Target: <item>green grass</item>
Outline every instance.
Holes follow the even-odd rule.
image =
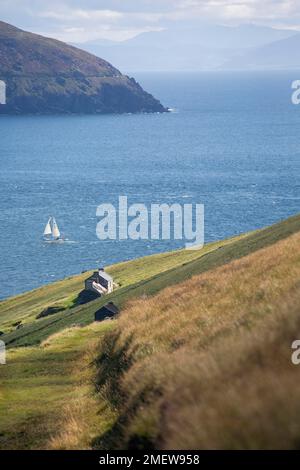
[[[128,300],[145,295],[154,295],[165,287],[179,283],[195,274],[204,272],[245,256],[259,249],[277,242],[300,230],[300,216],[298,215],[287,220],[261,230],[223,241],[208,244],[201,250],[194,251],[182,250],[171,253],[155,255],[128,262],[117,264],[108,269],[119,285],[118,289],[110,295],[81,306],[67,309],[50,317],[34,321],[32,316],[42,309],[58,302],[73,303],[74,299],[83,287],[83,282],[88,273],[73,277],[16,297],[0,303],[0,330],[7,332],[2,338],[8,347],[29,346],[39,343],[52,334],[72,325],[87,325],[93,321],[95,311],[108,301],[113,300],[121,309]],[[11,323],[24,318],[29,322],[22,329],[11,331]]]
[[[195,275],[207,272],[282,240],[300,231],[300,215],[265,229],[230,239],[206,245],[201,251],[184,250],[152,256],[111,266],[107,269],[114,277],[119,286],[115,292],[106,297],[81,306],[71,308],[89,273],[81,274],[6,300],[0,303],[0,329],[6,333],[1,336],[8,346],[7,366],[0,366],[0,448],[6,449],[53,448],[89,448],[92,442],[101,442],[103,436],[109,436],[117,420],[116,411],[101,395],[95,396],[92,382],[95,372],[92,362],[95,357],[97,344],[110,336],[108,332],[115,329],[124,320],[93,323],[94,312],[110,299],[123,308],[131,300],[153,296],[165,288],[181,283]],[[65,306],[64,311],[36,321],[35,316],[44,308],[58,304]],[[115,354],[107,365],[107,373],[118,372],[122,355]],[[149,429],[157,426],[145,415],[144,420],[138,421]],[[25,326],[19,330],[12,330],[12,324],[21,320]],[[147,346],[141,353],[147,354]]]
[[[12,329],[12,324],[20,320],[24,324],[34,321],[36,316],[46,307],[58,304],[66,307],[71,306],[74,299],[82,288],[84,280],[90,273],[85,273],[80,275],[68,278],[64,280],[49,284],[42,287],[8,299],[0,302],[0,330],[6,332]]]
[[[61,419],[67,408],[73,406],[80,400],[81,422],[80,426],[84,426],[84,421],[88,420],[88,433],[83,436],[81,441],[76,443],[75,447],[88,447],[87,434],[90,440],[93,435],[101,429],[105,430],[114,416],[109,410],[102,406],[102,413],[100,418],[94,410],[101,408],[101,403],[93,394],[91,360],[87,354],[92,344],[98,344],[103,334],[112,328],[113,321],[93,324],[84,328],[73,328],[53,337],[43,345],[34,347],[12,349],[8,351],[7,364],[0,369],[1,380],[0,401],[0,449],[8,449],[47,448],[51,447],[51,439],[55,437],[64,424]],[[87,407],[93,408],[93,413],[89,415],[90,411]]]
[[[50,306],[60,305],[66,309],[74,307],[78,293],[84,288],[84,281],[93,271],[89,271],[82,274],[74,276],[68,278],[16,296],[0,302],[0,330],[6,333],[13,329],[13,323],[21,320],[23,324],[32,323],[37,315],[44,309]],[[199,252],[193,251],[180,250],[175,252],[149,256],[131,261],[119,263],[112,266],[107,267],[106,270],[113,275],[119,287],[126,287],[151,277],[181,264],[199,257]]]

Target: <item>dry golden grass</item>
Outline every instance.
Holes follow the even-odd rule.
[[[206,448],[294,448],[300,447],[300,368],[291,364],[291,342],[300,337],[300,233],[225,266],[195,277],[179,285],[165,289],[155,297],[137,300],[131,303],[120,317],[117,330],[110,333],[105,342],[99,361],[99,383],[107,392],[107,397],[118,394],[113,398],[118,404],[121,418],[106,440],[100,441],[99,446],[120,446],[175,448],[179,449]],[[115,373],[108,370],[115,365]]]

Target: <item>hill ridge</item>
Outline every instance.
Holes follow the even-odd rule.
[[[18,29],[4,22],[0,22],[0,60],[1,64],[0,79],[6,82],[7,95],[6,104],[0,107],[0,114],[40,114],[63,113],[110,113],[163,112],[167,111],[158,100],[144,90],[134,79],[124,75],[110,63],[85,51],[57,40]]]
[[[71,307],[88,273],[60,281],[0,303],[0,329],[12,316],[12,322],[25,318],[29,323],[22,328],[1,338],[9,340],[6,366],[0,366],[0,449],[125,449],[280,448],[296,448],[299,441],[299,372],[291,362],[291,343],[299,334],[300,214],[267,228],[208,245],[197,252],[185,250],[155,255],[111,266],[109,270],[122,286],[112,294],[122,308],[120,316],[114,321],[93,322],[94,312],[108,297],[77,307]],[[65,310],[49,320],[34,320],[30,311],[58,300],[65,303]]]
[[[23,328],[6,334],[3,337],[9,347],[37,344],[51,334],[73,324],[82,325],[87,324],[93,321],[95,311],[108,301],[111,300],[121,307],[132,298],[145,295],[153,295],[164,288],[182,281],[196,274],[210,270],[246,255],[261,248],[272,244],[300,230],[300,215],[295,216],[266,228],[226,240],[206,245],[202,250],[192,252],[188,250],[181,251],[148,257],[120,264],[107,269],[114,275],[121,285],[116,291],[98,300],[93,301],[87,304],[73,307],[67,304],[65,310],[50,317],[34,321],[30,320]],[[11,310],[17,311],[13,298],[0,303],[0,331],[3,326],[3,315],[7,318],[11,314]],[[54,288],[56,284],[33,291],[33,297]],[[81,290],[86,273],[79,276],[77,292]],[[68,301],[72,303],[76,297],[76,291],[70,291],[71,297]],[[137,267],[143,262],[144,278],[140,277],[141,270]],[[58,299],[52,303],[40,305],[41,309],[57,303]],[[76,282],[76,277],[62,282],[67,284]],[[174,265],[170,266],[165,263],[169,256]],[[17,296],[17,302],[31,293]],[[25,308],[21,307],[21,315],[24,315]]]

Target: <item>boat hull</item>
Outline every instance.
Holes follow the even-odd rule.
[[[60,238],[61,239],[46,239],[42,240],[45,242],[43,243],[52,244],[59,244],[64,243],[65,240]]]

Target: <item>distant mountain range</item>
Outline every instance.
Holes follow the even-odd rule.
[[[233,58],[224,64],[224,68],[243,70],[277,70],[300,69],[300,32],[292,36],[263,46],[252,50],[245,51],[239,56]]]
[[[145,92],[134,79],[122,74],[108,62],[79,49],[59,41],[23,31],[4,22],[0,22],[0,79],[6,82],[7,97],[5,105],[0,105],[0,114],[16,114],[83,113],[110,113],[163,112],[167,110],[153,96]]]
[[[185,27],[171,27],[162,31],[143,33],[131,39],[122,42],[104,41],[94,41],[83,43],[80,47],[115,64],[119,68],[127,72],[132,71],[186,71],[247,69],[297,69],[298,45],[300,38],[300,33],[290,30],[282,30],[254,25],[243,25],[236,27],[200,24],[191,28]]]

